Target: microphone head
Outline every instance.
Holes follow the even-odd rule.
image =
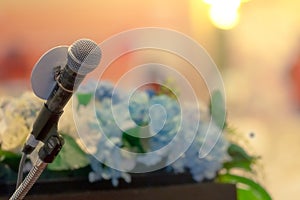
[[[78,74],[85,75],[90,72],[94,70],[99,64],[101,57],[101,51],[97,44],[93,41],[89,39],[82,39],[75,41],[68,49],[67,64],[71,70]]]

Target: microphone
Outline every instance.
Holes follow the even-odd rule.
[[[88,73],[94,70],[99,64],[101,56],[101,51],[97,44],[91,40],[87,39],[81,39],[76,41],[68,48],[67,57],[67,64],[64,66],[52,66],[54,70],[54,77],[56,81],[55,85],[52,91],[44,105],[38,115],[35,121],[30,135],[23,148],[22,152],[26,154],[30,154],[34,150],[37,145],[39,141],[45,142],[51,135],[57,134],[57,127],[58,121],[60,117],[63,112],[63,109],[72,96],[73,92],[76,91],[80,84]]]

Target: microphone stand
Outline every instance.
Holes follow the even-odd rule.
[[[62,136],[58,134],[57,129],[57,125],[58,124],[54,125],[50,131],[50,134],[48,138],[44,144],[40,149],[38,153],[39,157],[36,162],[35,164],[26,177],[10,198],[9,200],[16,200],[23,199],[35,183],[49,163],[52,163],[53,161],[60,151],[64,143],[64,140]],[[20,172],[18,173],[22,173],[24,172]]]

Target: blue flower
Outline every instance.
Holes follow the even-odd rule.
[[[93,171],[89,173],[89,177],[88,177],[90,182],[94,182],[102,180],[102,179],[109,180],[111,179],[113,186],[118,186],[119,180],[121,178],[122,178],[128,183],[132,182],[131,181],[131,178],[129,174],[125,172],[121,172],[117,170],[111,168],[104,165],[95,158],[96,157],[90,156],[90,164]]]
[[[149,96],[144,92],[135,92],[131,97],[129,101],[129,109],[130,115],[133,121],[139,126],[143,126],[148,124],[150,119],[149,116]]]
[[[136,167],[137,162],[141,163],[145,166],[152,166],[164,161],[171,164],[167,167],[177,173],[183,172],[187,170],[192,174],[194,180],[199,181],[206,179],[213,179],[221,168],[223,163],[228,157],[227,153],[228,143],[222,134],[219,138],[220,129],[214,124],[210,124],[200,119],[199,110],[193,105],[181,105],[177,100],[166,95],[155,95],[155,91],[135,91],[130,98],[126,93],[119,89],[114,88],[114,85],[110,82],[100,82],[96,90],[95,99],[96,119],[88,124],[93,133],[95,129],[99,129],[101,136],[96,143],[96,150],[90,159],[92,170],[89,176],[89,181],[95,181],[101,179],[111,179],[114,186],[118,185],[118,181],[121,177],[130,182],[130,175],[122,171],[129,171]],[[130,147],[126,146],[123,137],[123,133],[139,126],[143,126],[143,131],[149,132],[152,137],[148,138],[146,148],[150,154],[139,155],[135,158],[130,158],[122,148],[131,151]],[[215,145],[205,158],[199,158],[199,152],[202,147],[205,150],[210,150],[211,145]],[[121,172],[112,167],[121,169]]]
[[[118,89],[114,87],[113,83],[109,81],[100,81],[95,92],[95,96],[96,100],[101,101],[102,101],[107,98],[111,100],[113,104],[119,103],[122,99],[122,95]]]
[[[101,101],[106,98],[111,98],[112,96],[113,91],[114,87],[114,86],[111,82],[107,81],[101,81],[103,82],[99,82],[98,86],[95,93],[95,96],[97,100]]]
[[[160,95],[162,96],[157,96],[153,97],[150,101],[150,116],[151,120],[150,127],[150,131],[152,131],[154,136],[150,139],[150,143],[153,151],[161,148],[167,145],[173,138],[176,134],[178,132],[181,118],[180,113],[180,107],[177,101],[165,95]]]
[[[85,94],[90,93],[94,93],[95,90],[97,86],[98,82],[96,80],[92,79],[87,82],[88,83],[82,84],[80,85],[77,91],[77,93],[81,93]]]
[[[215,145],[211,141],[215,141],[216,136],[217,137],[220,130],[216,125],[212,124],[209,127],[206,123],[201,123],[196,136],[192,144],[185,153],[184,157],[179,158],[189,170],[192,175],[194,180],[198,181],[202,181],[205,179],[213,179],[221,168],[222,167],[222,163],[228,159],[228,156],[226,150],[229,144],[222,134],[220,137],[219,137]],[[203,158],[199,158],[199,151],[202,145],[214,145],[214,146],[207,156]],[[177,170],[176,164],[171,166]],[[207,136],[205,141],[205,134],[207,131]]]
[[[155,90],[151,89],[147,89],[144,91],[148,94],[149,98],[151,98],[155,96],[156,94]]]

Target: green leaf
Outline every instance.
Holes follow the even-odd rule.
[[[229,183],[236,184],[238,189],[238,195],[239,199],[244,200],[244,199],[259,200],[270,200],[272,199],[270,195],[268,193],[262,186],[250,179],[245,177],[229,174],[221,174],[223,175],[218,175],[217,180],[220,182],[225,183]],[[252,193],[251,197],[253,198],[250,198],[250,193]]]
[[[66,135],[62,135],[65,141],[65,143],[59,154],[58,154],[53,163],[49,164],[48,167],[49,170],[72,170],[81,168],[87,166],[89,163],[87,156],[83,151],[77,144],[75,140],[70,136]]]
[[[226,114],[225,105],[225,101],[223,97],[221,92],[218,90],[212,92],[210,103],[210,111],[212,118],[216,124],[219,128],[224,129],[226,121]]]
[[[88,105],[91,100],[93,96],[93,94],[91,93],[77,93],[77,97],[79,104],[80,105],[84,105],[84,106]]]
[[[228,149],[228,153],[234,161],[242,161],[246,162],[247,161],[251,163],[252,163],[256,160],[257,160],[258,157],[252,156],[251,156],[240,146],[236,144],[232,143],[231,143]]]
[[[247,189],[237,188],[237,199],[242,200],[255,200],[260,199],[260,197],[256,195],[256,193],[251,190]]]
[[[141,130],[140,127],[137,127],[130,129],[122,134],[122,142],[124,146],[123,147],[127,148],[134,151],[135,149],[136,151],[136,153],[145,153],[144,147],[143,147],[141,139],[139,136]]]
[[[0,162],[4,164],[6,164],[13,170],[17,172],[18,171],[18,167],[20,159],[21,159],[21,155],[11,152],[2,150],[0,148]]]
[[[258,157],[250,156],[241,146],[231,143],[228,149],[228,154],[230,155],[231,159],[230,161],[223,163],[223,167],[228,170],[235,168],[243,169],[244,170],[249,172],[253,172],[252,165],[253,164],[254,164]]]
[[[250,172],[254,171],[252,169],[252,162],[246,161],[231,161],[223,163],[223,167],[228,170],[235,168],[237,168],[242,169],[246,171]]]

